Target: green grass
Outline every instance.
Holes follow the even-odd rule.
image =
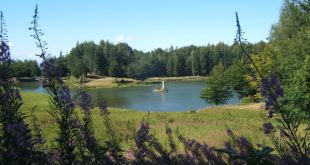
[[[262,125],[267,117],[264,111],[259,110],[259,104],[245,104],[247,105],[227,106],[222,106],[210,108],[202,111],[182,112],[151,112],[150,115],[151,132],[161,141],[164,146],[168,146],[168,141],[165,132],[166,125],[170,126],[173,131],[180,130],[178,131],[188,138],[193,138],[201,142],[205,142],[210,146],[221,147],[229,138],[226,131],[229,127],[238,135],[242,135],[246,137],[253,143],[270,144],[270,140],[265,136],[262,129]],[[36,105],[35,114],[42,129],[43,136],[50,144],[57,135],[58,129],[55,121],[47,111],[49,109],[48,96],[49,95],[29,93],[22,93],[24,103],[21,108],[23,112],[29,113]],[[147,113],[145,112],[114,108],[109,108],[114,126],[118,133],[125,139],[124,144],[126,148],[131,146],[134,142],[133,136],[136,128],[137,130],[143,118]],[[93,111],[93,116],[94,128],[98,138],[103,140],[105,133],[102,118],[97,107]],[[81,111],[78,107],[76,110],[81,116]],[[30,119],[28,117],[27,122],[31,125]],[[182,146],[178,144],[179,147]]]

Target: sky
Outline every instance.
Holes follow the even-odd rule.
[[[166,49],[172,46],[179,47],[191,45],[195,45],[199,46],[221,42],[232,44],[234,40],[236,33],[235,12],[238,12],[241,25],[247,39],[251,42],[267,41],[271,26],[277,23],[279,19],[280,12],[283,2],[282,0],[0,0],[0,8],[4,15],[8,37],[11,47],[11,54],[14,59],[39,59],[34,55],[39,52],[35,45],[34,39],[30,36],[33,32],[28,30],[34,14],[35,5],[38,4],[39,10],[39,26],[44,32],[42,39],[48,43],[48,53],[58,56],[61,50],[63,54],[69,53],[71,49],[79,42],[88,41],[93,41],[98,44],[100,40],[108,41],[114,43],[125,42],[135,49],[146,51],[150,51],[156,48]]]

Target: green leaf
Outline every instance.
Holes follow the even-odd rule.
[[[260,158],[265,157],[266,156],[274,150],[273,148],[269,147],[265,147],[261,150],[263,151],[256,152],[256,156]]]

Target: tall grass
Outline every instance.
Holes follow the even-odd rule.
[[[157,138],[158,136],[160,142],[166,146],[168,145],[168,140],[166,137],[165,126],[167,125],[173,129],[171,130],[177,130],[186,137],[205,143],[215,147],[223,147],[225,141],[229,140],[226,131],[229,128],[239,135],[243,135],[253,142],[269,145],[271,141],[264,135],[262,125],[266,118],[265,112],[260,110],[260,104],[246,104],[248,105],[224,106],[220,106],[206,109],[201,111],[175,112],[150,112],[149,119],[151,129],[150,130]],[[29,109],[34,106],[37,107],[34,112],[38,119],[38,123],[41,125],[43,136],[51,143],[56,136],[57,128],[56,122],[46,110],[49,106],[48,101],[48,95],[35,93],[25,93],[22,93],[24,103],[21,108],[24,113],[29,113]],[[128,148],[133,147],[135,130],[139,127],[142,119],[147,114],[146,112],[115,108],[109,108],[113,122],[118,133],[124,137],[124,147]],[[93,116],[94,128],[97,133],[98,138],[104,139],[104,128],[102,125],[102,121],[98,107],[93,110]],[[180,143],[177,147],[181,147]]]

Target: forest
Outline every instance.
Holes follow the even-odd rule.
[[[89,42],[77,43],[77,45],[72,49],[68,55],[59,57],[58,61],[64,68],[64,74],[69,73],[74,76],[79,77],[82,75],[86,75],[89,73],[105,76],[118,77],[128,77],[138,79],[144,79],[150,77],[162,77],[167,76],[171,77],[180,76],[205,76],[209,75],[215,65],[221,63],[224,67],[226,69],[233,64],[236,59],[240,59],[240,51],[237,44],[229,45],[223,43],[219,43],[215,45],[199,46],[189,46],[178,48],[171,47],[171,48],[164,50],[160,48],[147,52],[140,51],[130,47],[128,44],[124,43],[113,44],[107,41],[100,41],[98,45],[91,41]],[[258,53],[262,52],[266,44],[263,41],[256,44],[247,44],[252,53]]]
[[[127,77],[141,80],[151,77],[166,77],[189,76],[206,76],[210,74],[214,66],[221,63],[226,71],[235,61],[241,58],[238,44],[229,45],[222,43],[215,44],[210,44],[206,46],[194,46],[194,45],[177,48],[172,47],[164,50],[159,48],[149,52],[140,51],[130,47],[127,43],[122,43],[114,44],[108,41],[100,41],[98,45],[92,41],[86,41],[88,42],[77,43],[76,45],[68,54],[64,55],[61,52],[58,57],[54,57],[61,71],[62,76],[66,76],[71,75],[77,77],[81,77],[82,75],[93,74],[102,76],[119,77]],[[13,69],[16,73],[16,77],[27,77],[38,75],[40,74],[36,61],[27,60],[23,61],[18,60],[13,62]],[[247,46],[251,52],[257,54],[263,51],[266,43],[262,41],[254,44],[248,43]],[[26,72],[24,68],[33,68],[31,72]]]
[[[246,36],[242,28],[242,21],[236,11],[236,38],[233,45],[221,43],[214,45],[181,47],[164,50],[159,48],[149,52],[135,50],[125,43],[113,44],[107,41],[102,41],[97,44],[91,41],[79,43],[66,55],[60,53],[59,57],[48,56],[46,43],[42,39],[43,33],[38,23],[39,17],[38,4],[35,9],[30,28],[34,42],[40,51],[42,62],[39,66],[42,78],[42,84],[47,91],[45,95],[29,94],[24,103],[22,97],[28,95],[24,93],[20,93],[13,80],[14,76],[32,76],[39,73],[37,67],[25,67],[22,65],[37,66],[34,61],[25,61],[11,60],[10,49],[6,41],[7,36],[3,32],[2,12],[1,11],[0,80],[0,164],[69,164],[214,164],[310,164],[310,33],[310,0],[284,0],[280,13],[279,22],[272,26],[268,41],[251,44],[246,41]],[[62,79],[66,76],[74,76],[82,79],[91,74],[116,77],[128,77],[139,79],[156,76],[209,76],[201,96],[216,105],[225,103],[230,96],[236,94],[248,102],[259,102],[260,108],[255,110],[248,108],[255,104],[246,104],[248,109],[244,111],[237,108],[223,110],[219,108],[212,116],[217,122],[206,118],[212,110],[199,111],[154,113],[150,112],[144,113],[137,119],[137,112],[117,109],[112,112],[103,98],[98,107],[94,107],[82,80],[76,96],[71,96],[70,89]],[[214,133],[231,138],[219,146],[214,147],[202,141],[186,137],[181,127],[188,126],[205,128],[211,125],[211,130],[203,129],[202,132],[207,134],[219,128],[216,123],[226,128],[225,135],[221,132]],[[265,134],[254,142],[237,131],[245,127],[256,135],[259,131]],[[159,125],[163,137],[157,136],[151,127],[156,123],[156,118],[165,119]],[[128,120],[121,120],[132,116],[141,123],[137,125]],[[259,118],[259,128],[250,126]],[[40,98],[35,106],[28,103],[33,100]],[[14,71],[15,69],[22,70],[31,69],[25,73]],[[41,125],[45,125],[44,129],[49,129],[49,132],[43,132]],[[244,113],[242,118],[235,114]],[[99,121],[100,127],[93,126]],[[227,122],[220,121],[225,116]],[[34,113],[37,108],[42,111]],[[244,125],[234,125],[238,122]],[[120,119],[114,120],[117,115]]]

